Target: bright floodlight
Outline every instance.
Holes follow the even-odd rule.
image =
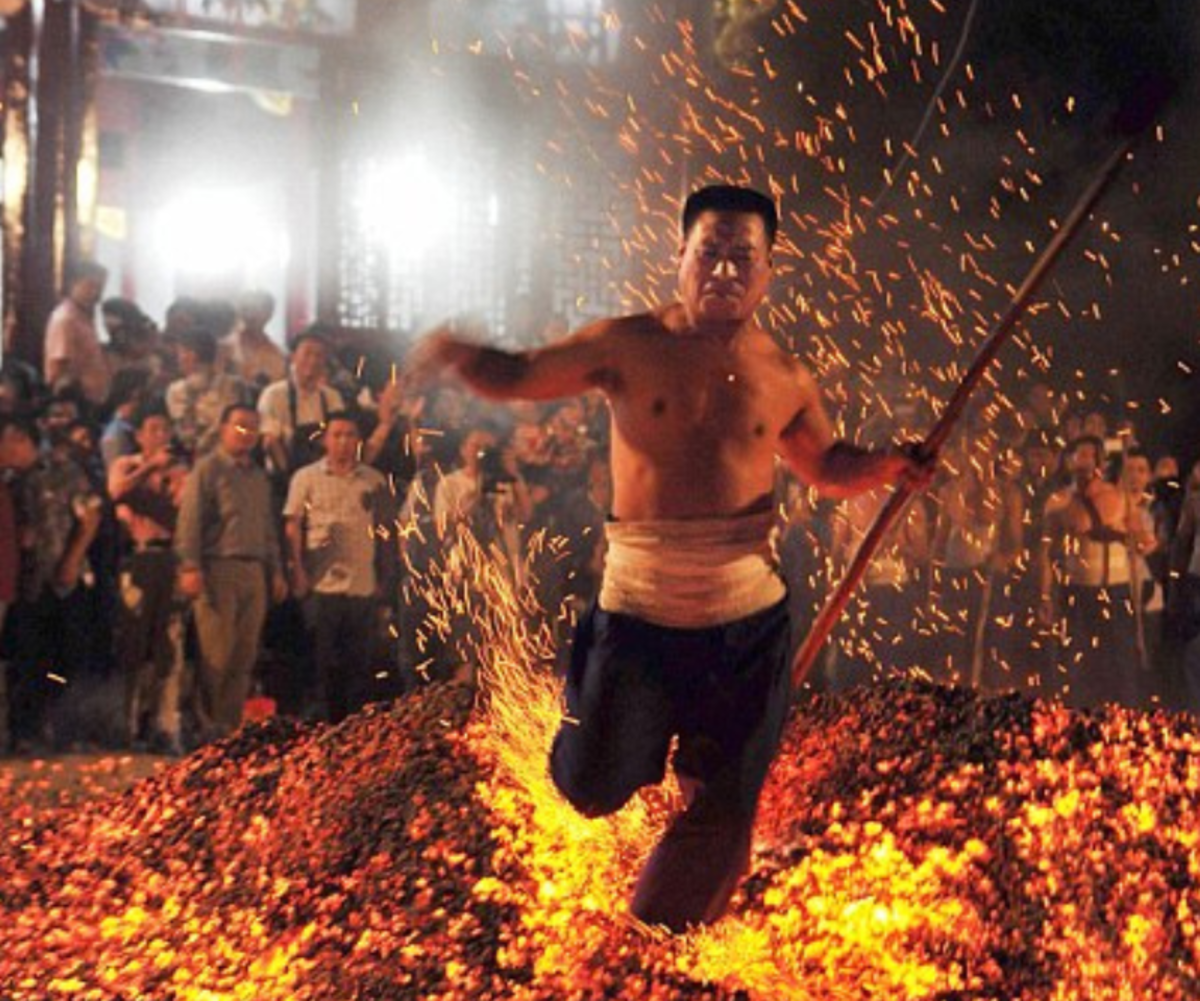
[[[235,272],[248,282],[260,281],[279,267],[286,254],[286,242],[280,226],[273,225],[260,200],[247,191],[193,189],[181,195],[162,210],[157,221],[156,241],[160,251],[175,271],[188,274],[202,275]]]
[[[455,200],[443,179],[445,173],[436,171],[422,154],[413,154],[399,160],[376,164],[367,176],[361,195],[360,212],[372,237],[395,257],[411,259],[418,257],[450,229],[456,208]]]

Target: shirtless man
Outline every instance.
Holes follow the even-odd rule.
[[[631,910],[639,919],[678,930],[720,917],[748,864],[752,829],[760,791],[780,737],[789,700],[787,591],[769,551],[775,459],[782,456],[804,481],[833,496],[847,496],[910,475],[927,479],[928,470],[898,451],[865,451],[835,439],[812,373],[775,343],[753,317],[771,279],[777,213],[770,198],[748,189],[714,185],[691,194],[684,208],[678,263],[678,300],[639,315],[599,320],[546,347],[520,352],[501,352],[440,330],[416,348],[407,370],[415,382],[449,370],[481,396],[496,399],[550,399],[601,390],[610,406],[613,494],[606,565],[598,601],[579,623],[566,688],[567,714],[551,752],[551,775],[567,799],[586,816],[616,812],[639,787],[662,780],[673,735],[680,739],[674,763],[688,807],[673,820],[639,877]]]
[[[1152,547],[1154,535],[1139,524],[1131,524],[1129,506],[1123,490],[1101,477],[1105,443],[1096,436],[1082,436],[1068,444],[1064,458],[1073,482],[1049,497],[1045,509],[1045,532],[1039,552],[1041,619],[1048,622],[1058,616],[1062,631],[1059,661],[1060,682],[1065,680],[1064,701],[1076,708],[1090,708],[1111,700],[1131,707],[1137,703],[1136,624],[1131,585],[1131,557]]]

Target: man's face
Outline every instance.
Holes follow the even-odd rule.
[[[37,461],[38,453],[37,445],[30,436],[18,428],[9,426],[0,435],[0,468],[22,470],[30,468]]]
[[[259,331],[263,330],[273,315],[273,308],[270,301],[259,297],[248,297],[239,303],[238,310],[238,315],[245,327]]]
[[[170,443],[172,430],[169,419],[163,415],[154,415],[145,418],[135,433],[135,439],[141,452],[146,455],[153,455],[165,449]]]
[[[95,451],[96,441],[91,431],[85,424],[75,424],[68,433],[68,442],[82,453],[91,453]]]
[[[1053,449],[1040,446],[1031,446],[1026,450],[1024,462],[1027,469],[1040,479],[1045,479],[1053,470],[1057,461],[1057,454]]]
[[[462,444],[460,453],[465,468],[473,472],[479,471],[480,461],[488,450],[495,448],[496,442],[494,436],[487,432],[477,430],[468,433]]]
[[[190,348],[181,344],[177,349],[177,356],[180,373],[186,377],[199,371],[200,367],[199,357],[197,353]]]
[[[1077,446],[1069,456],[1068,465],[1072,474],[1081,479],[1086,479],[1095,475],[1099,468],[1100,458],[1094,445],[1090,441]]]
[[[259,416],[256,411],[248,408],[240,408],[231,412],[220,430],[220,441],[226,452],[236,458],[241,458],[249,455],[257,444],[259,436]]]
[[[1039,418],[1048,419],[1053,417],[1055,406],[1055,400],[1053,392],[1050,387],[1043,383],[1036,383],[1030,389],[1028,395],[1028,404],[1031,411]]]
[[[323,435],[323,443],[326,454],[332,463],[340,467],[357,462],[361,438],[356,424],[352,421],[340,419],[331,421],[327,426]]]
[[[1152,478],[1152,471],[1148,457],[1143,456],[1130,456],[1124,461],[1123,476],[1128,490],[1133,493],[1144,493],[1148,488]]]
[[[44,425],[47,430],[53,430],[65,427],[79,418],[78,408],[73,402],[66,400],[60,400],[47,405],[43,420]]]
[[[92,311],[101,300],[105,285],[105,280],[97,276],[91,276],[75,281],[71,286],[69,294],[71,299],[79,306],[86,311]]]
[[[1090,412],[1084,416],[1082,427],[1083,434],[1090,435],[1103,439],[1107,437],[1108,431],[1106,418],[1101,414],[1097,412]]]
[[[741,322],[749,319],[766,293],[771,275],[771,256],[763,220],[757,214],[708,210],[698,216],[680,248],[679,281],[680,297],[692,323],[718,323]]]
[[[116,313],[106,311],[101,313],[101,317],[103,325],[110,341],[115,343],[125,335],[126,331],[125,321],[122,316]]]
[[[320,380],[325,375],[326,357],[326,351],[323,345],[315,340],[304,340],[295,350],[292,357],[292,363],[295,374],[298,381],[305,384],[311,384]]]
[[[1178,479],[1179,475],[1179,466],[1177,460],[1171,456],[1163,456],[1155,463],[1154,475],[1156,479],[1168,480],[1173,479]]]

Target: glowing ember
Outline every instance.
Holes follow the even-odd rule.
[[[637,928],[627,918],[625,896],[672,796],[660,792],[607,821],[581,821],[557,798],[545,775],[545,743],[557,719],[556,685],[543,675],[513,670],[501,675],[487,709],[471,711],[472,694],[457,686],[432,686],[411,699],[328,728],[274,723],[252,727],[113,798],[32,816],[7,808],[0,879],[5,935],[0,981],[3,997],[333,998],[792,997],[1193,998],[1200,973],[1200,869],[1194,861],[1200,821],[1200,733],[1194,720],[1121,711],[1091,718],[1016,697],[984,701],[964,692],[899,682],[801,705],[764,798],[755,868],[727,921],[676,940]]]
[[[605,821],[583,821],[556,795],[546,775],[546,749],[560,718],[558,686],[547,672],[559,610],[541,614],[504,562],[469,539],[438,562],[411,567],[407,587],[429,609],[418,644],[448,643],[459,663],[480,666],[483,705],[464,687],[438,686],[328,728],[269,721],[199,753],[115,798],[35,810],[22,783],[0,783],[0,998],[322,999],[825,998],[1185,999],[1200,996],[1200,725],[1188,718],[1120,711],[1090,718],[1016,696],[984,701],[966,692],[895,682],[800,705],[762,801],[755,866],[726,921],[682,939],[635,927],[625,903],[635,873],[676,799],[672,787],[654,791]],[[736,100],[713,89],[688,23],[631,43],[648,57],[630,76],[650,96],[641,99],[596,79],[517,77],[529,103],[557,102],[564,126],[539,168],[566,188],[585,184],[568,152],[583,148],[639,210],[636,221],[610,220],[631,260],[670,262],[680,175],[696,181],[766,175],[788,213],[769,323],[809,359],[851,429],[896,401],[875,387],[886,373],[928,377],[919,397],[937,401],[1004,300],[1023,260],[1058,224],[1030,208],[1075,135],[1016,94],[995,95],[967,64],[953,92],[933,105],[940,143],[912,150],[901,122],[881,133],[889,87],[927,86],[941,74],[942,4],[878,2],[842,33],[817,32],[797,2],[764,4],[774,36],[756,64],[734,30],[725,41],[738,78]],[[1130,279],[1110,272],[1121,234],[1096,227],[1077,256],[1107,306]],[[1101,303],[1080,284],[1029,312],[1030,325],[1101,321]],[[774,70],[771,57],[801,43],[843,69],[802,83]],[[622,296],[634,306],[670,296],[670,267],[624,281]],[[1048,370],[1051,350],[1031,335],[1013,366],[1020,375]],[[588,124],[618,122],[616,145]]]

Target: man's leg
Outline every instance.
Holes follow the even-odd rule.
[[[114,634],[114,653],[118,670],[123,678],[123,725],[125,738],[131,743],[139,739],[140,719],[144,706],[145,664],[142,623],[145,596],[136,579],[134,571],[138,554],[133,554],[125,561],[118,574],[118,598]]]
[[[52,693],[46,675],[54,661],[53,653],[54,643],[53,597],[47,588],[35,601],[19,600],[10,611],[8,628],[12,630],[13,653],[8,676],[10,736],[14,746],[19,749],[38,747],[46,737],[47,712]]]
[[[314,594],[311,598],[311,615],[314,655],[326,717],[332,723],[340,722],[357,709],[353,698],[354,673],[362,668],[357,662],[363,654],[355,648],[353,633],[356,624],[351,621],[349,599],[341,595]]]
[[[664,685],[657,638],[662,631],[630,617],[608,613],[593,607],[579,620],[566,686],[567,714],[554,741],[550,762],[552,779],[563,794],[584,816],[601,816],[619,810],[639,787],[661,781],[674,723],[669,699]]]
[[[172,751],[179,752],[183,750],[183,729],[182,706],[186,669],[186,648],[187,610],[179,601],[173,600],[164,642],[167,661],[164,674],[161,678],[156,724],[158,730]]]
[[[675,762],[689,805],[672,821],[639,877],[631,910],[639,919],[680,931],[693,924],[711,923],[721,916],[749,865],[752,833],[759,795],[780,739],[790,697],[787,605],[782,603],[737,623],[679,638],[670,652],[670,678],[679,709],[680,740]]]
[[[204,740],[209,740],[222,734],[218,721],[220,701],[233,643],[232,607],[236,601],[225,575],[213,563],[206,574],[205,593],[193,601],[193,616],[199,655],[196,673],[196,709]]]
[[[346,715],[357,712],[372,700],[377,690],[374,680],[374,669],[371,659],[373,640],[377,626],[377,604],[374,599],[367,597],[344,596],[339,603],[339,633],[341,639],[344,676],[341,680]]]
[[[693,795],[691,804],[671,822],[639,875],[631,908],[633,914],[645,923],[665,925],[673,931],[682,932],[690,926],[715,922],[725,911],[733,894],[749,867],[754,814],[729,809],[719,796],[700,786]]]
[[[257,661],[268,602],[266,572],[260,563],[247,561],[228,561],[232,566],[230,591],[237,595],[237,603],[232,616],[232,634],[227,670],[222,680],[216,722],[225,734],[232,732],[241,725],[243,708],[252,688],[254,669]]]
[[[175,750],[180,750],[179,699],[183,665],[182,634],[178,602],[175,593],[176,559],[170,550],[152,550],[145,553],[143,578],[148,600],[145,610],[147,618],[147,651],[152,670],[146,707],[150,715],[151,739]]]

